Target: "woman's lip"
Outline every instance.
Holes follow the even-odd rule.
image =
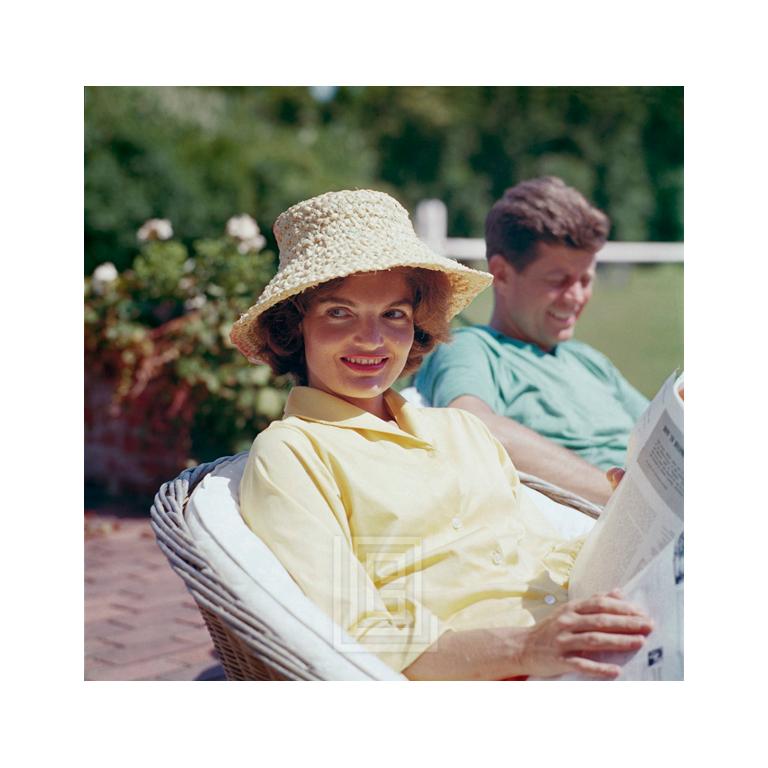
[[[384,368],[388,362],[389,358],[384,356],[380,363],[372,364],[362,364],[354,362],[345,356],[340,359],[342,363],[349,368],[357,372],[366,372],[373,373],[378,372]],[[352,357],[358,357],[363,358],[367,356],[349,356]],[[370,356],[378,358],[383,356]]]

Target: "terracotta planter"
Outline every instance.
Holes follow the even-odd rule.
[[[173,390],[163,376],[150,382],[138,396],[115,403],[116,381],[101,373],[87,375],[85,391],[85,480],[103,485],[109,493],[133,492],[143,494],[153,494],[162,483],[178,474],[187,464],[191,446],[192,409],[186,401],[187,393],[182,389]]]

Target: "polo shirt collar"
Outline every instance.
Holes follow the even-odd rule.
[[[312,387],[296,386],[290,391],[285,405],[284,417],[292,416],[310,421],[362,431],[370,431],[389,434],[421,444],[432,447],[432,439],[419,413],[420,409],[407,401],[396,391],[389,389],[384,394],[385,401],[397,424],[386,421],[340,398]]]
[[[561,344],[555,345],[551,350],[547,351],[542,350],[537,344],[520,340],[506,335],[488,325],[480,326],[500,342],[509,344],[518,348],[527,350],[536,357],[558,356],[558,351]]]

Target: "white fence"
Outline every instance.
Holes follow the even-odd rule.
[[[481,238],[451,238],[447,236],[447,210],[443,201],[431,199],[420,202],[417,207],[414,218],[414,224],[417,234],[437,253],[465,262],[485,261],[485,241]],[[656,263],[683,262],[684,243],[638,242],[608,242],[597,254],[598,261],[603,262],[632,264],[637,263]]]

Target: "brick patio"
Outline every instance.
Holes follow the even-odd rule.
[[[148,518],[125,517],[92,513],[86,515],[85,570],[85,680],[220,680],[224,678],[207,631],[193,600],[157,545]]]

